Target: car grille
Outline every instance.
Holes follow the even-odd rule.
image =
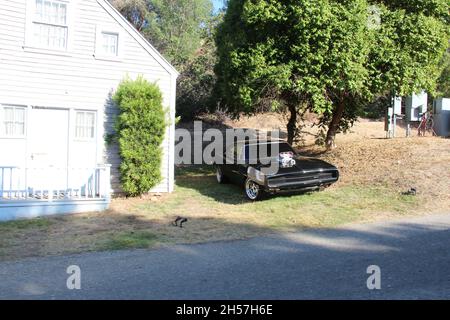
[[[331,179],[337,177],[337,172],[311,172],[305,173],[293,174],[282,176],[278,176],[268,179],[268,186],[276,186],[286,184],[293,184],[297,183],[300,184],[312,182],[316,181],[321,180]]]

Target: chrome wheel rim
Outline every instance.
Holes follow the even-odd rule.
[[[216,169],[216,174],[217,182],[219,182],[219,184],[222,180],[222,176],[221,172],[219,168]]]
[[[247,180],[246,185],[246,193],[248,197],[252,200],[254,200],[257,198],[259,191],[259,185],[254,182],[250,180]]]

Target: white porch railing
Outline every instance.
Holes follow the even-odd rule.
[[[109,201],[111,192],[110,181],[110,165],[106,164],[91,168],[57,168],[53,167],[41,168],[32,168],[8,167],[0,166],[0,201],[35,200],[47,201],[76,199],[77,200],[90,200],[92,199]]]

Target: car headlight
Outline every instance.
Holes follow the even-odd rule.
[[[261,181],[265,181],[266,176],[265,175],[262,171],[258,170],[255,170],[255,175],[257,180]]]

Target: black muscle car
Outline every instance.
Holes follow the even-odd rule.
[[[256,141],[249,140],[237,142],[227,148],[223,155],[222,164],[216,164],[216,176],[219,183],[233,182],[244,186],[246,196],[251,200],[256,200],[260,199],[267,193],[271,194],[324,187],[328,186],[337,181],[339,177],[339,172],[336,167],[324,161],[317,159],[299,156],[288,143],[279,140],[265,141]],[[261,147],[264,143],[264,153],[260,152]],[[261,154],[267,155],[263,158]]]

